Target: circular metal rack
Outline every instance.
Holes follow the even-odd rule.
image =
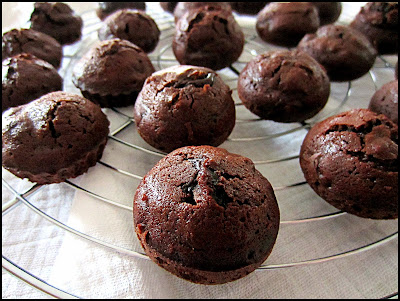
[[[232,152],[241,154],[252,159],[258,169],[269,179],[275,190],[281,211],[281,227],[277,242],[270,257],[255,273],[273,273],[294,267],[315,266],[329,273],[328,262],[337,262],[348,256],[354,265],[366,265],[361,256],[378,249],[380,254],[392,251],[398,236],[397,221],[378,221],[363,219],[335,210],[316,195],[304,180],[298,162],[298,154],[301,143],[308,129],[317,122],[336,113],[355,107],[367,107],[372,93],[386,81],[393,77],[393,68],[397,58],[393,56],[378,57],[373,69],[360,81],[331,84],[331,94],[327,105],[319,114],[303,123],[284,124],[260,119],[248,111],[241,103],[237,95],[236,86],[238,75],[248,61],[257,54],[276,48],[259,40],[253,27],[241,24],[245,33],[246,41],[243,54],[233,65],[218,72],[233,91],[237,117],[235,129],[227,141],[221,146]],[[68,211],[76,194],[84,195],[117,211],[131,212],[133,195],[128,193],[126,200],[116,200],[113,196],[113,191],[124,190],[126,185],[115,187],[108,193],[74,179],[59,184],[37,185],[13,177],[3,169],[3,189],[10,199],[3,199],[3,237],[5,225],[11,225],[18,208],[26,206],[29,215],[46,220],[50,226],[84,240],[115,255],[122,254],[152,264],[137,243],[118,242],[108,237],[99,236],[69,223],[64,211]],[[126,108],[103,109],[111,121],[111,131],[108,144],[102,159],[83,178],[93,174],[112,173],[130,184],[131,193],[146,173],[164,154],[148,146],[136,133],[131,106]],[[2,264],[4,269],[27,283],[53,297],[86,297],[81,292],[59,287],[8,256],[8,246],[16,242],[7,237],[3,244]],[[91,46],[98,41],[97,33],[100,23],[93,10],[82,14],[85,24],[82,39],[77,47],[65,54],[63,66],[64,90],[80,93],[72,84],[71,77],[73,66]],[[148,12],[156,21],[161,31],[159,46],[149,56],[157,70],[177,64],[171,46],[174,30],[174,23],[171,14]],[[51,200],[47,198],[48,190],[55,188],[59,194],[65,194],[66,201],[52,206],[67,207],[58,211],[46,209]],[[397,298],[397,292],[389,291],[380,298]],[[388,273],[389,279],[376,281],[390,281],[396,288],[397,278]],[[112,156],[115,149],[123,149],[121,157]],[[314,281],[310,285],[322,285],[323,278],[320,283]],[[282,289],[282,297],[286,296]]]

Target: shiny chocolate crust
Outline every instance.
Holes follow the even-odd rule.
[[[97,105],[79,95],[63,92],[52,92],[28,104],[10,109],[3,113],[2,134],[2,166],[20,178],[27,178],[32,182],[43,184],[57,183],[62,182],[69,178],[77,177],[87,171],[89,167],[94,166],[101,157],[106,144],[109,131],[109,122],[106,116]]]
[[[230,89],[214,71],[208,68],[201,67],[180,65],[157,71],[147,79],[135,103],[134,112],[135,122],[139,133],[144,140],[154,147],[165,152],[169,152],[180,147],[190,145],[210,145],[217,146],[223,143],[231,133],[235,124],[235,108]]]
[[[314,191],[327,202],[338,209],[361,217],[375,219],[394,219],[398,217],[398,126],[382,114],[377,114],[367,109],[354,109],[328,118],[321,122],[314,125],[304,139],[300,152],[300,164],[305,178]]]
[[[241,278],[252,272],[264,262],[271,252],[278,234],[280,215],[273,189],[268,181],[255,167],[251,160],[242,156],[230,153],[224,149],[208,146],[190,146],[175,150],[157,163],[147,174],[137,188],[134,199],[133,212],[135,231],[147,255],[160,266],[179,277],[196,283],[209,284],[221,284]]]
[[[398,125],[398,80],[394,80],[385,84],[376,91],[372,97],[369,104],[369,109],[379,114],[383,114],[387,116],[391,120]]]

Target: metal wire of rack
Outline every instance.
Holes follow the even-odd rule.
[[[336,227],[338,218],[347,225],[341,228],[354,235],[352,228],[367,232],[368,240],[361,239],[354,242],[345,240],[344,248],[330,245],[321,252],[309,257],[306,251],[283,262],[268,259],[257,271],[268,274],[267,270],[287,270],[292,267],[317,265],[347,257],[356,258],[358,254],[364,254],[373,249],[385,250],[385,245],[396,243],[398,235],[397,222],[360,220],[343,212],[335,211],[313,194],[301,175],[297,163],[299,146],[307,130],[315,123],[348,107],[365,106],[365,102],[361,104],[352,96],[374,91],[381,85],[379,73],[391,73],[394,65],[393,57],[379,57],[374,67],[365,78],[369,88],[354,86],[354,82],[342,83],[332,83],[332,92],[326,108],[313,118],[301,124],[281,124],[257,118],[245,109],[236,94],[236,83],[239,72],[252,57],[266,50],[275,48],[259,41],[253,29],[244,27],[246,42],[243,54],[238,61],[231,66],[219,72],[223,79],[232,89],[237,111],[237,120],[234,132],[222,146],[233,152],[240,153],[253,159],[256,166],[272,183],[282,212],[287,206],[289,214],[283,214],[280,228],[305,226],[311,229]],[[12,179],[12,184],[9,183],[10,176],[3,170],[2,189],[7,191],[11,197],[7,200],[3,199],[2,214],[5,221],[22,205],[29,209],[30,213],[45,220],[60,231],[65,232],[115,253],[150,262],[141,249],[114,242],[108,237],[99,237],[70,225],[64,215],[56,214],[41,203],[41,195],[56,186],[62,191],[68,191],[69,207],[73,197],[77,192],[89,196],[98,202],[103,203],[122,211],[131,212],[133,207],[127,202],[115,200],[112,196],[104,195],[104,191],[99,192],[74,180],[68,180],[61,184],[43,185],[31,184],[24,180]],[[111,127],[109,142],[115,148],[124,148],[129,155],[140,154],[138,158],[145,158],[146,164],[133,168],[113,160],[111,152],[105,154],[98,164],[89,171],[98,170],[114,173],[137,185],[150,167],[165,155],[147,145],[137,137],[131,107],[123,108],[104,109],[112,120],[118,120]],[[70,292],[66,289],[57,287],[7,256],[7,246],[13,242],[5,241],[3,245],[2,268],[28,284],[53,297],[70,298],[81,296],[79,292]],[[159,45],[149,56],[157,70],[177,64],[172,52],[171,45],[174,28],[173,18],[169,14],[153,15],[162,33]],[[83,37],[78,48],[65,56],[64,80],[67,84],[66,90],[78,92],[70,83],[72,68],[77,61],[97,39],[96,33],[100,23],[92,10],[82,14],[85,22]],[[284,204],[285,196],[300,194],[301,203],[294,209],[293,204]],[[276,174],[277,170],[296,169],[293,176]],[[398,292],[388,291],[382,298],[396,298]],[[278,240],[274,249],[282,250],[286,247]],[[355,222],[365,224],[359,228],[353,226]],[[305,211],[297,209],[304,204]],[[397,284],[397,278],[390,280]],[[278,179],[272,182],[274,175]],[[330,221],[334,225],[326,226]],[[14,184],[21,181],[21,185]]]

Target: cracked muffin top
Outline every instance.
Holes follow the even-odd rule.
[[[21,53],[7,59],[2,62],[2,111],[3,111],[10,107],[14,107],[25,104],[50,92],[62,90],[63,84],[63,80],[55,68],[50,63],[38,58],[31,54]]]
[[[2,61],[9,57],[22,53],[28,53],[33,55],[50,63],[57,69],[60,67],[62,56],[63,54],[62,47],[57,40],[46,34],[32,29],[13,29],[3,34],[2,39]]]
[[[134,223],[137,234],[147,254],[157,263],[178,276],[194,282],[209,284],[228,282],[244,276],[259,266],[269,255],[276,239],[279,225],[279,210],[273,190],[269,182],[255,167],[251,160],[242,156],[230,153],[224,149],[208,146],[191,146],[177,149],[158,162],[152,170],[146,175],[137,189],[134,201]]]
[[[176,23],[174,36],[172,46],[174,54],[180,64],[193,65],[206,67],[215,70],[219,70],[229,66],[239,58],[243,50],[244,44],[244,35],[239,25],[235,20],[231,12],[214,6],[205,6],[196,9],[192,9],[186,12]]]
[[[210,145],[217,146],[224,142],[232,131],[235,124],[235,107],[230,88],[223,81],[217,73],[208,68],[183,65],[166,68],[156,72],[148,77],[135,103],[134,112],[135,122],[139,133],[144,140],[154,147],[165,152],[169,152],[179,147],[190,145]]]
[[[300,164],[306,179],[315,192],[333,206],[339,209],[361,217],[377,219],[392,219],[398,217],[398,126],[382,114],[378,114],[366,109],[354,109],[328,118],[312,127],[303,142],[300,153]]]
[[[78,95],[60,91],[47,94],[25,105],[9,109],[3,113],[2,126],[2,163],[4,167],[20,177],[28,177],[31,181],[41,183],[58,182],[68,177],[78,176],[89,159],[90,165],[94,165],[98,155],[102,152],[109,132],[109,122],[106,116],[97,105]],[[94,151],[93,158],[88,158],[88,154],[92,155]]]
[[[298,50],[289,51],[284,50],[266,52],[257,56],[248,63],[242,70],[239,76],[237,88],[239,97],[247,109],[263,119],[279,122],[300,122],[312,117],[320,111],[325,105],[328,100],[330,93],[330,82],[325,70],[316,60],[306,53]]]

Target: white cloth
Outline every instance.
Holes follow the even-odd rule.
[[[150,260],[121,253],[66,232],[51,224],[35,214],[23,204],[3,216],[3,254],[20,265],[49,283],[76,296],[86,298],[305,298],[376,298],[383,297],[398,290],[398,243],[397,239],[377,248],[336,260],[304,266],[269,270],[258,270],[237,281],[221,285],[210,286],[194,284],[171,275]],[[371,221],[346,214],[332,219],[294,224],[282,223],[275,247],[265,264],[270,265],[300,261],[332,255],[364,245],[397,231],[397,221]],[[47,186],[31,200],[44,211],[76,230],[111,244],[143,253],[133,228],[132,212],[103,202],[81,191],[75,191],[65,184]],[[140,180],[116,172],[98,163],[86,174],[70,181],[82,187],[123,205],[131,207],[135,190]],[[307,185],[276,191],[282,222],[337,211],[315,195]],[[243,154],[254,160],[279,157],[285,145],[284,153],[296,154],[306,131],[299,131],[282,139],[254,142],[225,142],[222,146],[230,151]],[[142,177],[160,158],[109,140],[102,161]],[[258,169],[267,177],[275,188],[304,181],[296,159],[284,162],[256,165]],[[13,278],[3,271],[2,298],[45,298],[44,294]],[[349,100],[343,110],[356,106],[366,107],[374,87],[368,75],[353,82]],[[243,125],[236,125],[232,137],[243,137],[275,131],[274,125],[267,122],[265,126],[257,124],[256,129]],[[19,11],[29,16],[30,9],[23,3],[3,3],[3,30],[8,17]],[[140,138],[132,126],[119,134],[118,138],[149,148]],[[348,84],[335,84],[327,110],[339,103]],[[30,183],[16,178],[3,170],[3,177],[18,191],[23,191]],[[340,19],[350,18],[363,3],[343,3],[345,12]],[[110,110],[106,110],[111,122],[111,131],[117,128],[126,121]],[[378,86],[394,75],[391,69],[377,68],[375,74],[379,75]],[[94,7],[94,3],[70,3],[78,13]],[[3,186],[3,204],[12,197]],[[132,107],[122,110],[130,115]],[[153,2],[150,8],[159,9]],[[390,56],[391,63],[397,60]]]

